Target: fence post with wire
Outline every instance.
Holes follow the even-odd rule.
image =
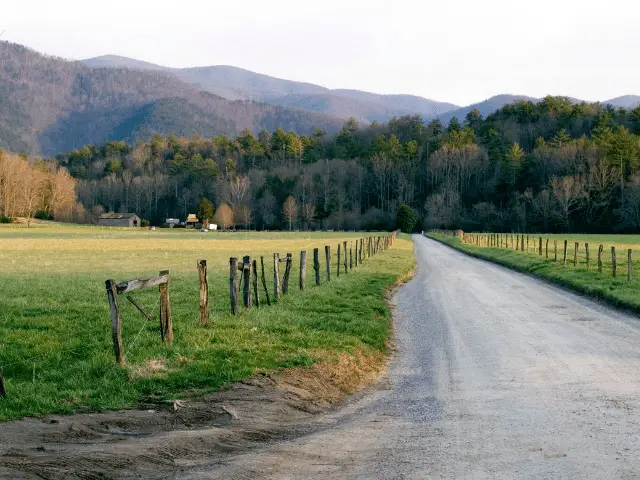
[[[129,293],[139,290],[147,289],[159,286],[160,296],[160,332],[162,341],[168,343],[173,343],[173,333],[172,322],[168,289],[170,276],[168,270],[160,272],[158,276],[145,279],[135,279],[126,281],[119,283],[112,279],[106,280],[106,291],[109,303],[112,323],[112,335],[116,360],[121,364],[125,363],[122,341],[122,321],[118,301],[118,295],[126,295],[126,299],[132,303],[148,320],[154,320],[151,316]]]

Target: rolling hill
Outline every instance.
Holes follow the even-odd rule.
[[[235,135],[245,128],[256,132],[264,128],[271,130],[277,125],[302,134],[311,133],[315,127],[331,132],[337,131],[343,123],[342,119],[318,112],[261,103],[229,100],[201,90],[181,80],[172,74],[161,71],[126,68],[91,68],[81,63],[43,55],[20,45],[0,41],[0,148],[18,152],[51,155],[90,143],[99,143],[112,139],[132,141],[148,137],[156,133],[191,136],[196,133],[211,136],[221,133]]]

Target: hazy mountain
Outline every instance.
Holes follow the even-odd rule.
[[[182,80],[198,88],[231,100],[248,100],[261,101],[273,104],[307,109],[321,112],[345,119],[352,116],[363,122],[386,121],[396,116],[419,114],[426,118],[456,108],[453,104],[435,101],[416,96],[406,95],[384,95],[355,90],[338,89],[334,90],[308,83],[292,81],[269,76],[230,66],[216,66],[175,69],[123,57],[108,55],[82,61],[92,67],[107,67],[128,68],[138,70],[156,70],[172,73]]]
[[[632,109],[640,105],[640,96],[636,95],[626,95],[618,97],[602,102],[604,104],[609,104],[615,107],[619,107],[628,109]]]
[[[494,96],[484,101],[463,107],[448,111],[443,114],[437,115],[437,118],[444,124],[448,124],[451,119],[455,116],[462,124],[467,114],[475,109],[478,109],[484,118],[506,105],[518,101],[528,101],[537,102],[539,99],[522,95],[517,95],[504,94]]]
[[[0,148],[18,152],[52,154],[68,150],[90,143],[100,143],[110,139],[129,140],[146,138],[156,133],[186,135],[198,134],[211,136],[222,133],[234,135],[246,127],[256,132],[263,128],[274,129],[276,125],[303,134],[309,134],[316,127],[332,132],[340,128],[343,120],[321,113],[273,105],[239,101],[231,101],[203,91],[182,81],[173,74],[155,70],[122,68],[91,68],[80,62],[73,62],[43,55],[19,45],[0,41]]]

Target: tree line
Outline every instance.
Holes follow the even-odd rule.
[[[633,231],[640,229],[640,180],[639,161],[640,107],[630,111],[596,103],[573,103],[565,97],[548,97],[539,102],[517,101],[484,118],[476,109],[461,120],[454,118],[446,125],[437,120],[426,122],[418,115],[395,118],[384,124],[375,122],[364,127],[350,118],[335,136],[318,129],[306,137],[279,128],[270,133],[264,130],[256,136],[246,129],[234,138],[223,135],[212,138],[159,136],[132,146],[119,140],[87,146],[56,157],[55,162],[77,179],[77,199],[94,218],[103,211],[133,211],[157,225],[169,216],[183,218],[197,210],[204,198],[211,203],[219,224],[229,228],[281,229],[296,228],[360,229],[394,228],[400,206],[410,206],[420,228],[508,231],[582,231],[586,232]]]

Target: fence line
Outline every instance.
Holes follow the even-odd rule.
[[[562,260],[558,261],[558,240],[553,239],[554,256],[553,260],[549,260],[549,238],[537,237],[533,236],[533,252],[529,252],[529,235],[523,234],[515,234],[515,247],[514,249],[514,234],[511,234],[511,247],[509,243],[509,234],[479,233],[467,234],[460,230],[430,230],[426,233],[431,233],[458,238],[462,243],[477,247],[495,248],[512,250],[523,253],[537,255],[542,258],[542,244],[546,239],[545,254],[545,260],[554,263],[561,263],[564,267],[568,266],[567,262],[568,248],[568,239],[563,240]],[[631,281],[633,277],[633,249],[627,249],[627,281]],[[617,261],[616,246],[611,246],[611,278],[617,278]],[[580,268],[580,242],[574,242],[573,259],[571,263],[576,268]],[[597,267],[599,273],[603,273],[603,257],[604,245],[600,243],[597,255]],[[586,270],[590,269],[590,256],[589,243],[585,241],[584,246]],[[501,241],[504,235],[506,242]],[[525,253],[525,237],[527,246]]]

